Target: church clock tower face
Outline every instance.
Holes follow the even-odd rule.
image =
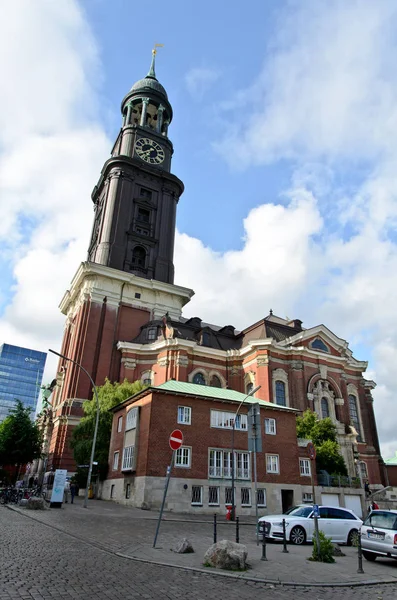
[[[144,161],[150,164],[160,164],[164,161],[165,153],[163,147],[153,139],[145,137],[141,137],[136,140],[135,146],[135,151],[137,156]]]

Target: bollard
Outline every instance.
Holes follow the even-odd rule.
[[[364,573],[363,567],[362,564],[362,553],[361,538],[361,534],[359,531],[358,542],[358,566],[357,573],[361,573],[360,574]]]
[[[265,528],[265,524],[266,523],[262,522],[262,554],[261,559],[262,561],[266,561],[268,560],[266,554],[266,541]]]
[[[239,543],[239,518],[237,515],[236,520],[236,543]]]
[[[284,518],[282,522],[283,528],[283,553],[288,553],[286,536],[286,527],[285,520]]]
[[[215,512],[213,522],[213,539],[214,545],[217,541],[217,516]]]

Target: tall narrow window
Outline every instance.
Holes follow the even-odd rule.
[[[351,424],[353,425],[357,432],[358,433],[357,440],[361,442],[362,440],[360,424],[358,413],[357,400],[356,396],[350,394],[348,397],[350,413]]]
[[[246,394],[250,394],[253,388],[254,387],[252,382],[250,382],[246,387]]]
[[[329,410],[329,406],[327,398],[323,397],[321,400],[321,415],[323,419],[329,417],[330,415]]]
[[[142,222],[147,223],[151,222],[150,221],[150,211],[146,209],[139,207],[138,210],[137,219]]]
[[[275,383],[276,397],[276,404],[280,405],[281,406],[286,406],[286,398],[285,387],[285,383],[279,380],[278,379]]]
[[[144,248],[140,246],[137,246],[133,249],[132,254],[132,265],[135,267],[145,268],[146,258],[146,252]]]

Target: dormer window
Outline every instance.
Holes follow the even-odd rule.
[[[320,351],[329,353],[329,349],[326,344],[325,344],[321,338],[316,338],[310,345],[310,347],[316,350],[320,350]]]
[[[148,329],[147,334],[147,339],[152,341],[157,339],[157,328],[153,327],[152,327]]]

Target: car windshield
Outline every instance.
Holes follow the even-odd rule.
[[[374,512],[369,515],[365,521],[364,525],[371,527],[386,529],[397,530],[397,513],[381,512]]]
[[[296,506],[298,507],[293,507],[287,510],[284,514],[299,517],[309,517],[312,511],[313,510],[311,506],[303,507],[305,506]]]

